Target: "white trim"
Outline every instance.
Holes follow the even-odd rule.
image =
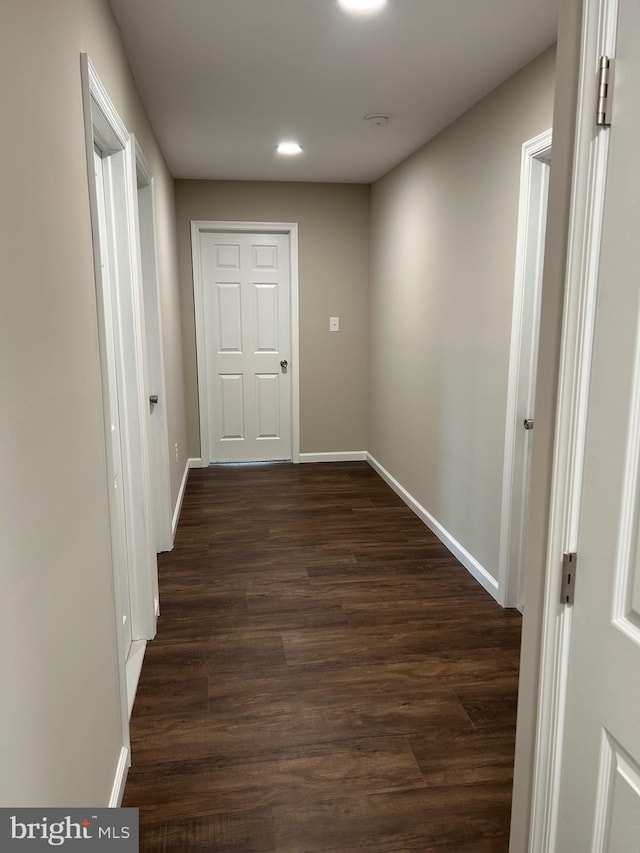
[[[572,614],[570,609],[559,604],[563,552],[576,550],[584,459],[588,394],[593,343],[600,240],[602,228],[609,136],[607,130],[595,130],[596,72],[598,57],[603,54],[614,56],[618,0],[585,0],[581,39],[581,60],[569,233],[566,283],[550,512],[541,651],[529,853],[556,853],[560,792],[561,761],[563,745]]]
[[[368,452],[366,456],[367,461],[409,507],[438,538],[480,584],[489,593],[497,600],[498,596],[498,583],[490,574],[409,492]]]
[[[152,601],[157,590],[156,556],[152,541],[149,503],[148,440],[145,408],[146,370],[144,347],[144,322],[141,287],[141,270],[138,248],[135,188],[136,183],[133,141],[102,84],[88,56],[81,53],[81,68],[90,211],[94,244],[94,256],[101,363],[104,372],[108,359],[107,350],[102,340],[106,321],[101,304],[104,294],[100,253],[99,217],[94,172],[94,145],[99,147],[104,168],[104,184],[114,261],[112,270],[114,315],[117,319],[117,345],[120,355],[118,370],[121,374],[120,429],[123,470],[123,489],[126,520],[126,541],[129,558],[129,578],[132,639],[151,639],[157,630]],[[108,421],[109,393],[103,376],[103,403],[105,407],[105,438],[110,435],[111,425]],[[107,457],[110,457],[110,442],[106,441]]]
[[[87,54],[80,54],[80,63],[90,216],[90,220],[94,249],[94,269],[96,292],[96,306],[99,330],[105,326],[102,271],[100,253],[100,236],[97,187],[94,171],[94,154],[96,122],[101,124],[101,144],[108,146],[114,151],[120,146],[123,151],[128,141],[128,135],[103,87]],[[114,585],[114,613],[118,677],[117,688],[120,707],[122,753],[128,757],[130,743],[126,670],[126,654],[122,618],[119,607],[120,578],[113,561],[113,551],[110,556]],[[108,436],[110,428],[108,391],[104,375],[107,356],[104,334],[99,333],[98,338],[102,376],[102,386],[106,473],[109,478],[110,454]],[[113,522],[111,500],[110,496],[110,524],[113,535]],[[122,785],[123,790],[127,772],[125,766]]]
[[[552,143],[552,130],[550,129],[522,144],[517,238],[506,415],[499,560],[499,602],[505,606],[522,606],[521,593],[521,577],[523,553],[521,530],[522,519],[526,518],[526,506],[521,505],[526,499],[526,494],[515,494],[515,481],[519,460],[516,455],[517,437],[522,427],[522,411],[518,412],[518,402],[523,390],[522,383],[529,398],[525,417],[533,417],[533,402],[535,386],[535,374],[542,273],[542,252],[544,245],[544,223],[546,219],[546,200],[549,167],[541,155],[549,155]],[[535,335],[532,343],[529,364],[523,364],[522,348],[525,335]],[[536,262],[536,273],[531,275],[531,260]],[[514,532],[519,532],[519,542],[514,542]]]
[[[139,184],[139,186],[150,186],[153,182],[153,176],[147,160],[135,134],[132,133],[131,136],[134,140],[136,166]]]
[[[299,330],[299,259],[298,236],[298,224],[291,224],[289,233],[290,243],[290,283],[291,287],[290,296],[291,318],[291,351],[294,358],[292,377],[291,409],[292,429],[291,437],[292,463],[298,463],[300,455],[300,375],[299,367],[300,359]]]
[[[215,232],[279,233],[288,235],[290,250],[290,297],[291,319],[291,355],[289,359],[289,372],[291,376],[291,445],[292,461],[297,464],[300,454],[299,331],[299,284],[298,255],[298,223],[276,222],[224,221],[192,220],[191,227],[192,262],[196,342],[200,436],[200,455],[207,465],[210,458],[208,443],[209,439],[208,410],[206,397],[207,389],[204,318],[202,288],[201,256],[200,237],[202,233]]]
[[[108,805],[109,808],[118,808],[121,806],[130,765],[130,750],[126,747],[122,747],[118,761]]]
[[[126,148],[129,141],[129,133],[108,95],[88,55],[83,53],[81,57],[81,71],[87,86],[87,93],[91,102],[89,112],[92,119],[92,137],[102,150],[104,154]]]
[[[133,708],[139,680],[147,644],[145,639],[132,642],[126,664],[128,714],[130,719]]]
[[[201,467],[201,463],[200,459],[195,459],[189,458],[186,462],[172,518],[172,536],[175,537],[178,525],[190,469],[196,467]]]
[[[367,461],[367,451],[346,451],[344,452],[331,452],[309,453],[300,453],[298,460],[301,463],[314,463]]]

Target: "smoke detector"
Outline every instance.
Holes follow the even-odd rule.
[[[390,120],[389,116],[385,114],[370,114],[365,116],[364,120],[372,130],[373,129],[385,127],[389,124]]]

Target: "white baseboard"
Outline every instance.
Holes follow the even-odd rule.
[[[489,573],[438,521],[368,452],[366,458],[368,462],[408,506],[439,539],[481,585],[488,592],[499,602],[498,583]]]
[[[132,712],[139,679],[146,649],[147,640],[133,640],[126,663],[128,713],[130,718]]]
[[[197,458],[189,458],[187,460],[174,510],[172,521],[172,536],[175,537],[178,524],[188,478],[189,470],[192,468],[196,468],[201,467],[201,459]]]
[[[122,802],[125,786],[130,765],[130,752],[128,748],[124,746],[121,749],[108,806],[110,808],[119,808]]]
[[[344,462],[361,461],[366,461],[367,457],[366,451],[347,451],[345,452],[332,452],[310,453],[300,453],[298,461],[302,463]]]
[[[183,474],[180,487],[175,506],[172,521],[172,535],[175,537],[185,492],[190,467],[189,460],[187,460]]]

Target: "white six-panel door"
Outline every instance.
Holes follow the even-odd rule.
[[[291,459],[291,389],[290,372],[291,344],[289,235],[273,233],[203,233],[200,239],[203,319],[205,344],[209,462],[273,460]]]
[[[599,273],[578,543],[578,564],[573,612],[556,852],[561,853],[638,853],[640,849],[640,323],[640,161],[637,154],[640,135],[640,6],[636,0],[620,0],[617,39],[614,112],[610,135]]]

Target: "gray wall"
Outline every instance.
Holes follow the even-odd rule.
[[[463,115],[447,129],[375,184],[372,189],[371,212],[368,450],[493,577],[497,579],[507,385],[515,259],[521,144],[552,126],[555,54],[552,47]]]
[[[364,185],[297,183],[190,181],[178,180],[176,184],[176,196],[187,411],[189,435],[189,455],[200,456],[190,229],[190,220],[278,221],[299,223],[299,288],[301,452],[366,451],[366,371],[369,187]],[[340,333],[329,334],[329,316],[340,316]]]
[[[100,367],[80,74],[80,52],[87,51],[125,123],[138,137],[156,179],[160,270],[165,331],[170,441],[183,447],[182,459],[171,473],[174,501],[186,452],[173,207],[173,185],[139,100],[108,4],[102,0],[4,0],[0,13],[0,102],[3,106],[3,170],[0,209],[0,338],[2,419],[0,425],[0,615],[2,699],[0,703],[0,802],[4,805],[104,805],[108,802],[121,746],[120,721]]]

